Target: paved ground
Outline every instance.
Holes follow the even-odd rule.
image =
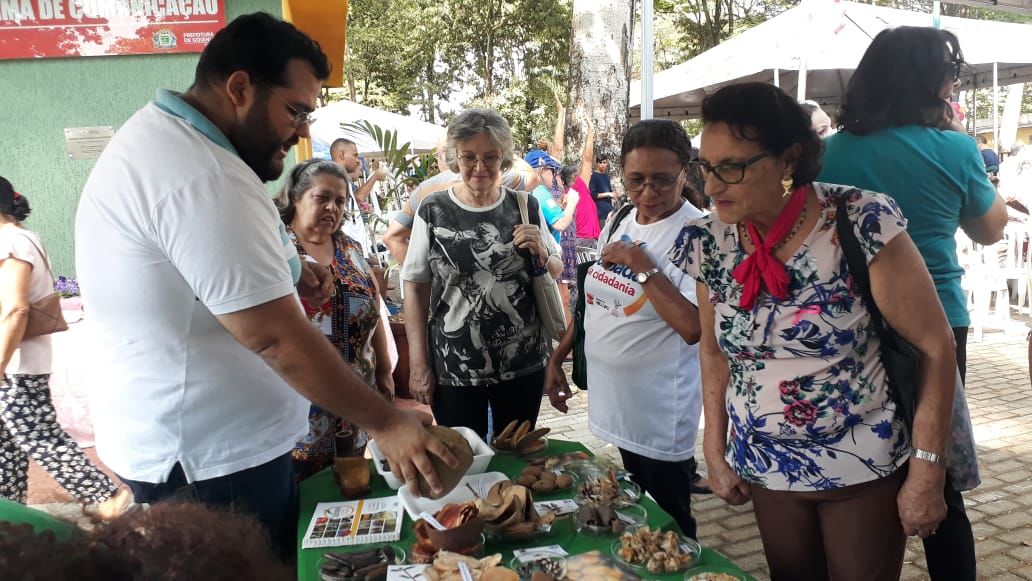
[[[1023,327],[1016,326],[1007,333],[987,333],[983,342],[969,344],[968,394],[979,445],[983,485],[966,496],[970,518],[974,523],[980,578],[997,580],[1032,580],[1032,433],[1027,427],[1027,418],[1032,417],[1032,393],[1029,382]],[[768,578],[761,545],[750,506],[729,507],[716,497],[695,496],[694,509],[700,524],[700,541],[727,555],[760,579]],[[597,453],[619,461],[617,450],[589,434],[586,421],[587,393],[581,393],[571,401],[571,411],[566,417],[554,411],[543,401],[542,424],[553,428],[557,437],[581,441]],[[30,475],[30,504],[70,517],[78,513],[77,507],[68,503],[70,499],[46,474],[33,465]],[[910,541],[902,580],[928,579],[920,542]]]
[[[983,486],[965,495],[969,516],[974,526],[980,578],[996,580],[1032,580],[1032,431],[1027,428],[1027,418],[1032,418],[1032,402],[1023,327],[1015,326],[1008,332],[987,333],[982,343],[969,343],[968,395],[979,447]],[[699,522],[700,542],[722,552],[759,579],[769,578],[751,506],[731,507],[715,496],[693,496],[693,509]],[[582,441],[595,452],[619,461],[616,449],[590,434],[586,421],[587,392],[582,392],[570,401],[571,412],[564,417],[544,403],[542,424],[553,428],[557,437]],[[908,544],[902,580],[928,579],[921,542],[913,538]],[[701,449],[696,456],[702,464]]]

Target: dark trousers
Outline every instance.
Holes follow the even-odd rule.
[[[935,534],[928,537],[923,541],[929,574],[932,581],[974,581],[976,577],[976,559],[972,526],[966,514],[965,506],[960,492],[955,490],[947,475],[944,493],[947,510],[946,518],[941,522]],[[968,332],[968,328],[953,328],[956,346],[956,357],[962,381],[966,379],[966,341]]]
[[[296,532],[298,512],[297,491],[293,476],[291,456],[289,453],[261,465],[221,477],[188,483],[180,465],[176,464],[165,483],[145,483],[121,478],[131,488],[136,503],[152,503],[169,499],[198,502],[255,516],[268,532],[274,548],[286,562],[292,561],[296,551]]]
[[[697,466],[694,458],[678,462],[656,460],[619,448],[624,467],[631,475],[631,479],[643,489],[651,494],[661,508],[670,514],[686,536],[697,539],[697,524],[691,512],[691,495],[689,489]]]
[[[830,490],[798,492],[769,490],[754,484],[750,485],[754,510],[771,576],[773,581],[898,581],[902,566],[906,540],[900,520],[896,499],[907,472],[905,466],[889,476],[864,483]]]
[[[515,379],[485,386],[437,386],[434,392],[432,410],[438,424],[450,427],[462,426],[470,428],[483,438],[487,438],[488,426],[488,409],[489,405],[495,431],[501,431],[511,422],[529,420],[532,424],[536,423],[542,400],[545,371],[543,369]]]

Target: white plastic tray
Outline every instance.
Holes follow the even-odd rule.
[[[409,516],[414,520],[418,520],[420,513],[425,512],[433,514],[448,504],[468,502],[476,499],[467,486],[468,483],[481,497],[485,497],[492,486],[498,482],[508,480],[505,474],[498,472],[489,472],[484,474],[469,475],[463,478],[452,492],[442,498],[435,500],[414,497],[407,485],[400,487],[398,495]]]
[[[496,452],[471,429],[464,427],[455,427],[454,429],[464,436],[471,446],[474,456],[473,462],[466,474],[471,475],[484,473]],[[379,475],[383,477],[388,485],[393,490],[398,490],[404,483],[396,478],[389,470],[384,470],[382,463],[384,456],[376,444],[375,439],[369,442],[368,447],[373,457],[375,469]]]

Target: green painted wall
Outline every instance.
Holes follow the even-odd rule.
[[[0,174],[10,180],[18,190],[29,198],[33,210],[25,225],[40,234],[50,254],[55,275],[74,274],[73,233],[75,209],[85,181],[93,166],[93,160],[70,160],[65,153],[63,128],[111,125],[116,129],[152,98],[157,88],[184,89],[191,84],[198,54],[182,55],[154,55],[0,61]],[[227,22],[242,14],[263,10],[276,15],[281,14],[281,0],[229,0],[227,4]]]

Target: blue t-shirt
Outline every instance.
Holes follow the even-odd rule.
[[[999,169],[1000,161],[998,154],[990,148],[986,148],[981,150],[982,159],[987,170],[991,169],[995,171]]]
[[[612,198],[599,198],[598,194],[613,191],[611,180],[609,175],[597,172],[593,172],[589,182],[589,189],[591,196],[595,201],[600,224],[604,224],[609,214],[613,210]]]
[[[966,134],[917,126],[906,126],[883,130],[863,137],[842,131],[825,140],[826,148],[818,181],[852,186],[893,196],[908,221],[908,233],[917,246],[934,280],[939,297],[952,327],[968,327],[970,319],[961,283],[963,272],[957,257],[955,238],[960,220],[980,217],[990,209],[997,195],[986,174],[984,163],[975,142]]]
[[[532,194],[538,202],[541,208],[542,213],[556,242],[560,243],[561,232],[553,228],[553,224],[563,216],[563,210],[553,197],[551,191],[543,185],[539,185],[533,190]]]

